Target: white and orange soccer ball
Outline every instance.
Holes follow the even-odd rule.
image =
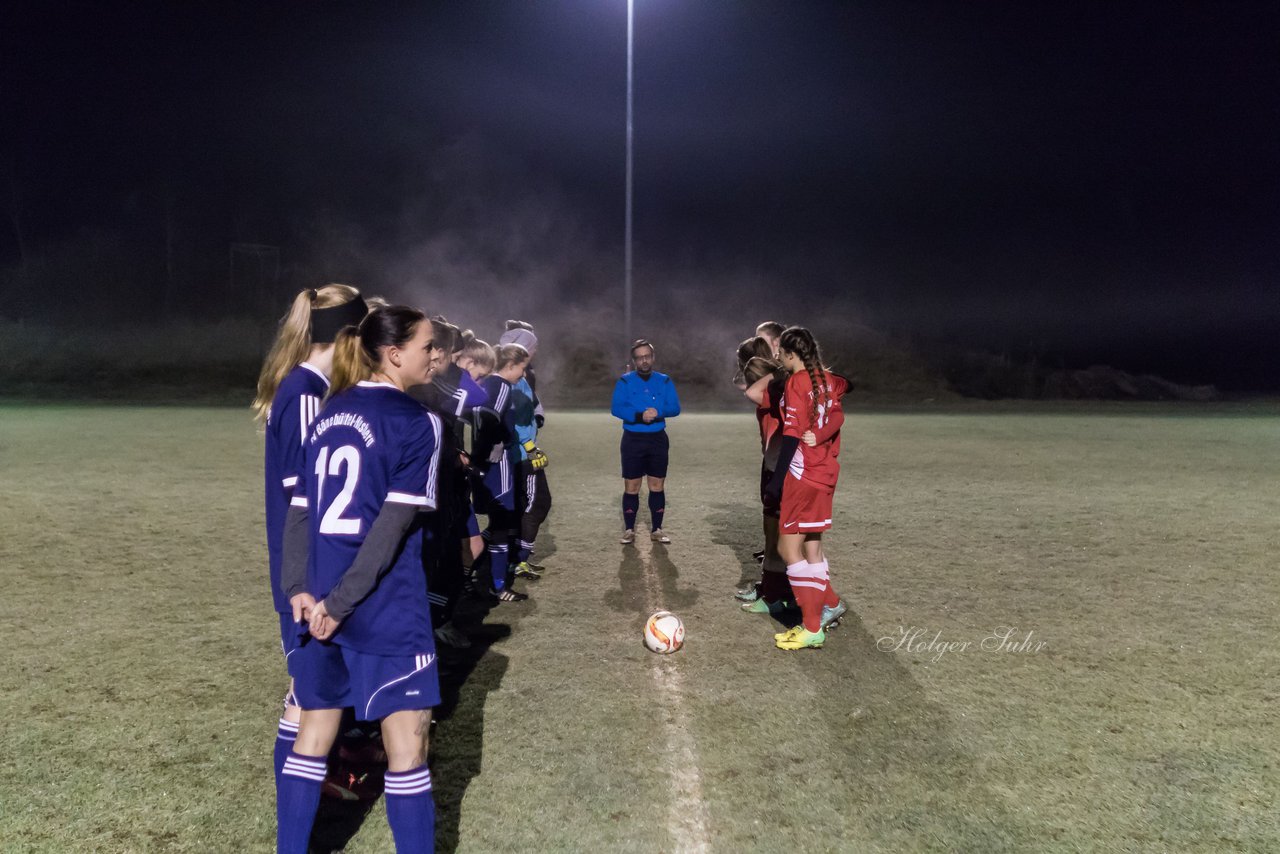
[[[675,652],[683,646],[685,630],[682,622],[679,617],[670,612],[664,610],[653,613],[646,621],[644,629],[644,643],[650,651],[661,654],[665,654]]]

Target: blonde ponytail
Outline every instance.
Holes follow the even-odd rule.
[[[357,288],[342,284],[330,284],[318,289],[304,289],[295,296],[286,315],[282,318],[277,336],[264,362],[257,384],[257,393],[251,405],[255,420],[265,424],[277,389],[286,376],[309,356],[312,345],[311,324],[311,311],[345,304],[360,297]]]

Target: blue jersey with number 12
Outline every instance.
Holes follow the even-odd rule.
[[[308,507],[310,528],[307,589],[319,602],[334,588],[354,560],[366,535],[385,503],[409,504],[424,511],[435,510],[441,431],[441,420],[399,389],[384,383],[364,382],[331,398],[316,418],[305,447],[305,467],[291,503]],[[434,648],[421,551],[422,525],[415,522],[393,564],[372,591],[341,624],[333,641],[361,652],[388,655],[413,655]]]

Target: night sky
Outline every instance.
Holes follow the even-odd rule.
[[[877,328],[998,350],[1043,352],[1074,366],[1100,361],[1236,390],[1280,389],[1280,3],[1166,2],[1056,3],[1010,2],[871,3],[636,0],[635,233],[637,290],[653,301],[696,280],[734,277],[808,294],[808,305],[843,307]],[[521,259],[542,266],[554,300],[621,285],[624,199],[626,0],[378,3],[260,2],[8,4],[0,31],[2,83],[0,266],[42,270],[41,293],[114,292],[133,263],[190,291],[225,273],[231,241],[279,245],[290,289],[324,279],[376,279],[391,293],[408,268],[447,288],[452,269],[528,278]],[[49,309],[6,276],[3,314],[37,316]],[[116,272],[93,279],[68,258]],[[800,316],[781,301],[763,315]]]

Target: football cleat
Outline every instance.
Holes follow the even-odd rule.
[[[793,605],[791,603],[781,599],[774,602],[769,602],[761,598],[759,598],[751,602],[745,603],[741,606],[743,611],[749,613],[768,614],[774,616],[778,616]]]
[[[635,531],[632,529],[626,529],[620,539],[620,543],[624,545],[629,545],[634,543],[635,539]]]
[[[753,602],[759,598],[759,584],[752,584],[739,589],[734,593],[734,597],[740,601],[745,602]]]
[[[492,587],[489,591],[490,596],[500,602],[513,602],[524,601],[529,598],[528,594],[518,592],[509,588],[505,588],[501,590],[493,590]]]
[[[821,626],[823,631],[838,625],[840,621],[847,611],[847,607],[841,599],[834,607],[823,606],[821,617]]]
[[[537,580],[541,578],[542,574],[526,561],[518,563],[514,570],[514,574],[518,577],[527,578],[533,580]]]
[[[826,634],[821,629],[817,632],[810,632],[801,625],[791,631],[786,637],[776,640],[775,644],[777,648],[790,651],[808,648],[818,649],[822,647],[825,641]]]
[[[661,528],[651,531],[651,541],[662,544],[669,544],[671,540],[663,531]]]

